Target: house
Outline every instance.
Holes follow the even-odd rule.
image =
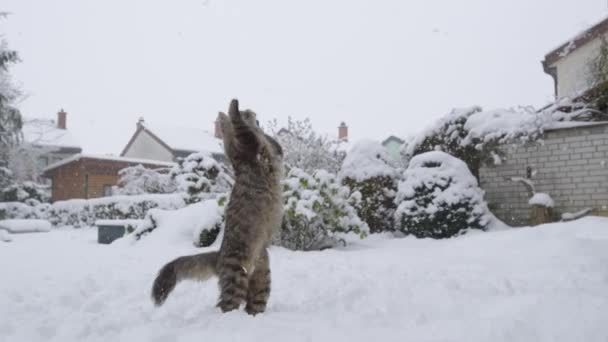
[[[382,142],[382,144],[385,148],[387,151],[387,155],[394,160],[398,160],[401,158],[400,151],[401,146],[403,145],[405,141],[393,135],[391,135]]]
[[[546,73],[553,77],[554,81],[554,90],[556,98],[561,98],[568,97],[572,98],[577,97],[589,89],[593,84],[590,72],[590,63],[598,56],[603,40],[608,37],[608,17],[600,22],[572,38],[547,54],[542,62],[543,68]]]
[[[522,182],[514,181],[520,179],[534,186],[535,193],[547,193],[555,203],[553,208],[558,214],[589,212],[595,215],[608,216],[608,121],[570,121],[557,123],[552,127],[545,129],[541,141],[520,145],[505,146],[505,160],[497,165],[486,165],[481,167],[479,175],[480,185],[485,191],[485,197],[489,207],[497,217],[512,226],[524,226],[530,224],[530,195],[527,188]],[[552,75],[555,81],[555,93],[557,98],[569,97],[574,98],[589,90],[592,85],[589,80],[589,62],[598,54],[602,39],[608,34],[608,19],[605,19],[547,54],[543,63],[544,71]]]
[[[44,169],[44,176],[52,180],[52,202],[78,198],[86,199],[107,196],[111,195],[111,188],[118,183],[118,172],[122,169],[131,166],[141,165],[147,168],[161,168],[172,167],[176,163],[152,160],[120,157],[77,154],[50,165]]]
[[[182,127],[164,124],[157,124],[153,125],[146,122],[142,118],[137,122],[135,132],[123,150],[120,156],[128,158],[134,158],[172,162],[196,152],[209,152],[216,160],[223,160],[224,154],[221,131],[218,120],[216,120],[214,134],[199,128],[186,126]]]
[[[27,146],[35,150],[35,156],[37,165],[37,169],[42,170],[50,164],[55,163],[61,160],[82,152],[82,148],[67,128],[67,113],[62,109],[57,114],[57,120],[41,119],[31,119],[25,118],[22,129],[23,139]]]

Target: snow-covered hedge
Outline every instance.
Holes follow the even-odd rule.
[[[340,233],[354,232],[363,238],[369,233],[368,225],[359,218],[354,207],[361,199],[359,193],[350,194],[350,188],[340,185],[335,175],[321,169],[311,175],[298,168],[292,168],[283,183],[285,206],[283,220],[279,236],[273,242],[278,245],[295,250],[317,250],[332,247],[341,241],[339,237]]]
[[[209,246],[215,242],[224,225],[224,212],[226,200],[223,196],[218,199],[209,199],[198,202],[177,210],[173,210],[153,209],[149,211],[145,218],[143,223],[138,226],[131,236],[131,238],[148,242],[152,242],[156,241],[161,244],[187,242],[192,243],[198,247],[204,247]]]
[[[356,205],[358,216],[366,222],[372,233],[381,232],[387,230],[391,230],[394,225],[393,221],[395,206],[394,199],[397,186],[398,174],[395,167],[390,164],[385,148],[379,142],[363,140],[355,144],[348,153],[343,163],[340,175],[342,183],[350,188],[352,192],[361,194],[361,200]]]
[[[46,215],[48,220],[55,226],[71,226],[76,227],[93,226],[96,220],[109,219],[143,219],[149,210],[155,208],[170,210],[174,210],[186,206],[184,194],[160,194],[156,195],[148,194],[136,196],[117,196],[92,199],[78,199],[56,202],[51,205]]]
[[[456,235],[467,229],[486,229],[491,221],[492,216],[483,198],[484,192],[479,187],[477,181],[464,162],[446,153],[438,151],[434,151],[421,154],[411,159],[408,169],[404,173],[404,180],[399,183],[396,201],[398,207],[395,213],[395,221],[399,230],[406,234],[411,234],[417,237],[446,238]]]
[[[212,198],[216,198],[230,191],[234,183],[232,178],[228,169],[224,164],[220,163],[207,153],[200,152],[194,153],[179,161],[177,166],[170,172],[171,176],[177,183],[178,191],[184,192],[189,194],[188,203],[193,203]]]
[[[93,226],[96,220],[107,219],[143,219],[150,209],[156,208],[172,210],[184,207],[186,203],[184,194],[159,194],[155,195],[148,194],[136,196],[117,196],[92,199],[76,199],[56,202],[52,204],[42,204],[35,206],[30,206],[20,203],[0,203],[0,219],[42,219],[47,220],[55,226],[69,226],[76,227]]]
[[[32,206],[19,202],[0,202],[0,219],[23,219],[38,218],[44,215],[42,215],[41,211],[46,211],[49,205],[48,204],[44,204],[36,206]]]
[[[504,109],[483,111],[481,107],[454,109],[416,137],[405,146],[403,153],[407,158],[426,152],[438,150],[448,153],[464,161],[474,175],[478,178],[478,171],[482,164],[488,162],[498,162],[504,154],[501,150],[502,144],[532,141],[540,137],[546,122],[551,121],[552,117],[548,114],[542,115],[526,108],[512,109]]]

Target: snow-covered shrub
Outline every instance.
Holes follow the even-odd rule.
[[[5,219],[34,219],[46,216],[42,214],[48,210],[49,204],[43,204],[36,206],[32,206],[19,202],[0,202],[0,220]]]
[[[166,168],[154,169],[146,168],[140,164],[135,166],[128,167],[119,171],[119,177],[118,186],[114,188],[113,194],[118,195],[130,195],[153,194],[165,194],[177,192],[177,183],[169,173],[170,169]]]
[[[280,233],[273,243],[294,250],[318,250],[332,247],[341,241],[339,237],[339,233],[356,233],[362,238],[366,236],[369,231],[368,225],[358,217],[354,206],[360,199],[360,194],[356,193],[351,196],[349,189],[338,182],[336,176],[324,170],[318,170],[312,176],[301,169],[292,168],[283,182],[285,203],[283,220]]]
[[[205,199],[216,198],[230,191],[234,182],[227,167],[223,164],[218,162],[207,153],[199,152],[194,153],[179,161],[177,166],[170,172],[171,176],[177,183],[178,191],[185,192],[189,195],[188,203],[194,203]]]
[[[428,129],[411,141],[404,152],[407,158],[423,153],[436,150],[448,153],[464,161],[477,179],[479,175],[479,169],[483,163],[497,161],[505,155],[501,149],[503,144],[509,143],[533,141],[541,137],[544,117],[527,108],[515,109],[506,109],[483,111],[481,107],[471,107],[462,109],[454,109],[447,115],[443,117]]]
[[[456,235],[469,228],[485,230],[493,217],[483,198],[484,192],[479,187],[477,181],[464,162],[446,153],[438,151],[434,151],[418,155],[411,159],[408,169],[404,173],[404,180],[399,183],[396,201],[398,205],[395,215],[396,227],[405,234],[411,234],[417,237],[446,238]]]
[[[39,218],[48,220],[55,226],[71,226],[76,227],[93,226],[97,220],[112,219],[143,219],[149,210],[155,208],[169,210],[173,210],[184,207],[186,204],[183,194],[146,194],[148,195],[107,197],[92,199],[76,199],[56,202],[49,206],[48,210]]]
[[[218,199],[209,199],[200,201],[177,210],[171,210],[153,209],[149,211],[144,220],[132,234],[135,240],[155,240],[164,244],[173,242],[177,243],[187,241],[198,247],[207,247],[214,243],[218,236],[224,225],[224,212],[226,199],[222,197]]]
[[[0,200],[8,202],[21,202],[33,206],[42,203],[48,203],[50,200],[50,187],[48,186],[29,181],[27,181],[20,183],[14,183],[6,187],[0,191]]]
[[[298,168],[312,174],[316,170],[323,169],[334,173],[339,170],[341,163],[344,158],[344,153],[339,151],[340,141],[333,140],[324,135],[318,134],[313,130],[311,122],[308,118],[302,121],[289,117],[288,122],[286,127],[280,128],[276,120],[269,122],[268,129],[272,135],[282,147],[284,158],[283,158],[287,168]]]
[[[380,232],[392,229],[395,206],[394,199],[397,186],[398,174],[395,168],[389,163],[389,159],[383,146],[379,142],[363,140],[355,144],[348,153],[343,163],[340,173],[341,182],[350,188],[352,192],[361,194],[361,200],[356,205],[358,216],[367,223],[372,233]]]

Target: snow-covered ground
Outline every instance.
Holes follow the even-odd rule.
[[[152,281],[159,267],[174,257],[202,251],[184,244],[163,244],[156,240],[98,246],[94,229],[69,230],[61,229],[46,233],[15,235],[13,242],[0,244],[0,341],[367,341],[606,341],[608,335],[608,219],[590,217],[571,222],[469,235],[447,240],[423,240],[374,235],[342,249],[313,252],[293,252],[279,248],[271,248],[273,287],[268,312],[251,318],[242,311],[222,314],[214,306],[218,292],[214,281],[203,283],[186,282],[179,285],[162,308],[154,308],[149,296]]]

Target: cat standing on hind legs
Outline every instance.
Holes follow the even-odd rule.
[[[254,315],[265,310],[270,291],[270,269],[267,249],[274,229],[280,227],[282,216],[282,191],[280,183],[282,175],[282,149],[276,141],[264,133],[257,124],[255,113],[249,110],[239,111],[238,100],[232,100],[228,114],[220,113],[225,152],[235,171],[235,182],[225,213],[226,222],[223,240],[219,251],[180,257],[163,266],[153,284],[152,297],[156,305],[161,305],[179,281],[186,279],[206,280],[216,274],[219,278],[220,296],[217,306],[224,312],[236,309],[242,304],[246,303],[245,311]]]

